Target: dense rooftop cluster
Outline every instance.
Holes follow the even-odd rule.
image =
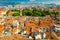
[[[32,33],[34,33],[33,36],[34,36],[34,34],[37,36],[37,35],[39,35],[39,32],[41,32],[41,30],[40,30],[41,28],[46,28],[48,29],[53,26],[53,20],[52,19],[50,19],[50,17],[43,17],[43,18],[39,18],[39,17],[22,16],[20,17],[18,16],[18,17],[14,17],[12,16],[12,17],[10,17],[8,16],[4,18],[4,21],[1,21],[0,27],[1,29],[0,29],[0,33],[1,33],[6,36],[7,34],[10,35],[12,32],[13,34],[21,34],[21,37],[23,37],[24,35],[28,35],[29,38],[31,36],[32,37]],[[43,20],[45,20],[43,21]],[[29,35],[31,35],[29,36]],[[49,19],[48,18],[49,18]],[[36,33],[36,34],[35,33]],[[39,38],[39,37],[38,38]]]
[[[56,12],[47,10],[41,10],[34,8],[28,9],[26,8],[22,10],[15,10],[17,9],[9,10],[4,9],[0,10],[0,34],[1,36],[0,37],[8,36],[14,34],[20,34],[20,38],[32,38],[36,39],[34,38],[39,39],[37,38],[42,39],[42,34],[45,39],[46,37],[47,36],[45,32],[49,32],[50,28],[54,26],[56,24],[54,24],[57,18],[57,20],[60,20],[58,17],[55,16],[60,16],[59,13],[60,12]]]

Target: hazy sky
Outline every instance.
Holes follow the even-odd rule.
[[[31,1],[36,2],[40,2],[47,3],[51,3],[60,4],[60,0],[0,0],[0,2],[33,2]]]

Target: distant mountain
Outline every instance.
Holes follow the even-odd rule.
[[[45,6],[59,6],[56,4],[52,3],[50,4],[45,4]]]

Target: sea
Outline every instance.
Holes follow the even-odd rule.
[[[37,1],[27,0],[0,0],[0,6],[5,6],[12,5],[13,6],[19,4],[19,5],[23,4],[26,5],[24,4],[33,5],[38,5],[36,4],[41,5],[39,4],[46,6],[55,6],[57,5],[53,3],[51,4],[42,4],[38,2],[42,2],[43,1],[39,1],[35,0]],[[30,4],[27,3],[31,2],[30,3]],[[47,0],[46,2],[48,2]]]
[[[4,6],[11,5],[21,4],[23,1],[25,3],[31,1],[29,0],[0,0],[0,6]]]

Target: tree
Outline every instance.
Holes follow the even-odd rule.
[[[9,11],[9,9],[6,13],[7,17],[9,12]]]
[[[20,10],[13,9],[15,10],[8,10],[6,13],[7,17],[9,14],[9,12],[13,12],[12,16],[20,16]]]
[[[39,12],[41,12],[41,16],[45,16],[46,14],[45,15],[45,10],[41,11]]]
[[[28,9],[23,9],[22,14],[24,16],[31,16],[32,15],[30,10]]]
[[[41,16],[41,12],[38,10],[34,8],[32,12],[33,13],[32,16]]]

